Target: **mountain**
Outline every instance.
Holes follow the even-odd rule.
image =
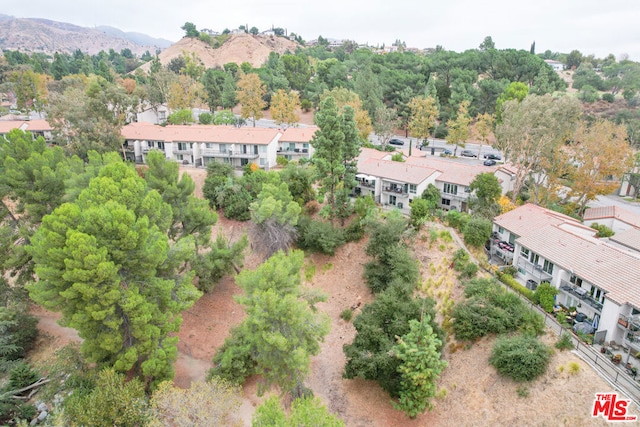
[[[267,35],[254,35],[243,33],[230,34],[229,38],[218,48],[214,48],[198,39],[185,37],[159,54],[159,60],[164,65],[169,64],[171,60],[182,55],[183,51],[196,54],[207,68],[221,67],[227,63],[233,62],[239,65],[243,62],[247,62],[256,68],[262,66],[267,60],[271,52],[282,54],[288,51],[293,53],[299,45],[295,42],[283,37]],[[143,71],[148,72],[151,64],[147,62],[140,67]]]
[[[0,15],[0,49],[17,50],[27,53],[40,52],[51,54],[58,52],[71,53],[78,49],[86,53],[95,54],[103,50],[108,52],[110,48],[117,52],[128,47],[133,53],[140,55],[149,50],[152,54],[163,46],[154,43],[151,37],[143,35],[142,40],[148,40],[147,44],[137,43],[127,38],[126,33],[122,32],[125,36],[115,35],[96,29],[83,27],[72,24],[37,18],[17,18],[6,15]]]
[[[170,46],[175,42],[165,39],[159,38],[155,38],[145,34],[136,32],[125,32],[117,28],[109,26],[98,26],[96,29],[112,36],[127,40],[143,46],[156,46],[163,49]]]

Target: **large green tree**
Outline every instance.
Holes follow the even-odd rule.
[[[168,335],[178,330],[181,322],[180,312],[191,306],[200,294],[192,284],[193,276],[188,267],[193,255],[193,237],[189,236],[170,242],[168,235],[172,220],[172,209],[157,191],[149,189],[146,183],[132,167],[120,162],[105,166],[73,203],[65,203],[44,218],[28,249],[33,257],[38,280],[28,287],[32,299],[48,309],[62,312],[62,325],[77,329],[83,339],[82,350],[88,360],[112,367],[117,371],[142,375],[149,385],[173,376],[173,363],[177,356],[177,338]]]
[[[361,146],[358,140],[358,132],[355,124],[353,108],[347,106],[340,112],[332,97],[327,97],[322,102],[319,110],[315,117],[316,123],[320,128],[313,136],[311,143],[315,150],[313,161],[318,173],[321,191],[325,194],[331,218],[346,218],[350,212],[349,208],[350,204],[348,196],[350,192],[356,185],[355,176],[357,169],[357,163],[356,159],[360,151]]]
[[[310,358],[320,351],[319,343],[329,331],[329,318],[315,310],[315,303],[324,300],[323,296],[301,288],[301,270],[304,260],[304,253],[300,251],[292,251],[287,255],[280,251],[271,257],[255,270],[245,270],[239,274],[236,281],[244,291],[244,295],[237,298],[238,302],[245,306],[246,317],[242,324],[234,330],[214,359],[216,366],[213,373],[237,380],[243,381],[249,375],[260,374],[264,381],[261,390],[277,384],[282,394],[290,392],[297,397],[301,395],[303,382],[309,371]]]

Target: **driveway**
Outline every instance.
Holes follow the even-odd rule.
[[[588,206],[591,207],[617,206],[632,212],[640,216],[640,203],[626,201],[622,197],[613,195],[607,195],[605,196],[600,196],[595,200],[589,203]]]

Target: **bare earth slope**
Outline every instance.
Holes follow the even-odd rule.
[[[240,34],[232,34],[228,40],[219,47],[215,49],[198,39],[185,37],[160,53],[159,60],[164,65],[169,64],[171,60],[182,55],[182,51],[195,53],[207,68],[221,68],[224,64],[233,62],[239,65],[243,62],[247,62],[256,68],[262,66],[268,58],[271,52],[282,54],[288,51],[294,52],[298,44],[285,38],[275,36],[253,35],[242,33]],[[151,64],[147,63],[139,67],[147,73]]]

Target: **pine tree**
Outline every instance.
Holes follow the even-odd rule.
[[[440,349],[443,343],[434,332],[430,324],[430,318],[427,314],[420,322],[416,320],[410,320],[410,331],[399,339],[394,349],[396,355],[402,362],[397,371],[402,375],[399,402],[393,405],[398,409],[403,410],[409,417],[414,418],[427,408],[432,409],[430,399],[434,397],[436,392],[436,380],[447,365],[446,361],[441,359]]]
[[[77,329],[84,341],[81,348],[88,360],[112,367],[119,372],[131,372],[142,375],[151,383],[173,377],[173,362],[177,358],[176,338],[168,335],[178,330],[181,322],[180,312],[190,307],[200,295],[192,283],[193,277],[186,264],[193,256],[193,237],[187,237],[172,243],[167,236],[172,220],[172,210],[157,191],[151,190],[132,168],[121,162],[105,166],[73,203],[65,203],[44,218],[28,249],[33,258],[38,281],[28,286],[32,299],[46,308],[62,313],[61,324]]]

